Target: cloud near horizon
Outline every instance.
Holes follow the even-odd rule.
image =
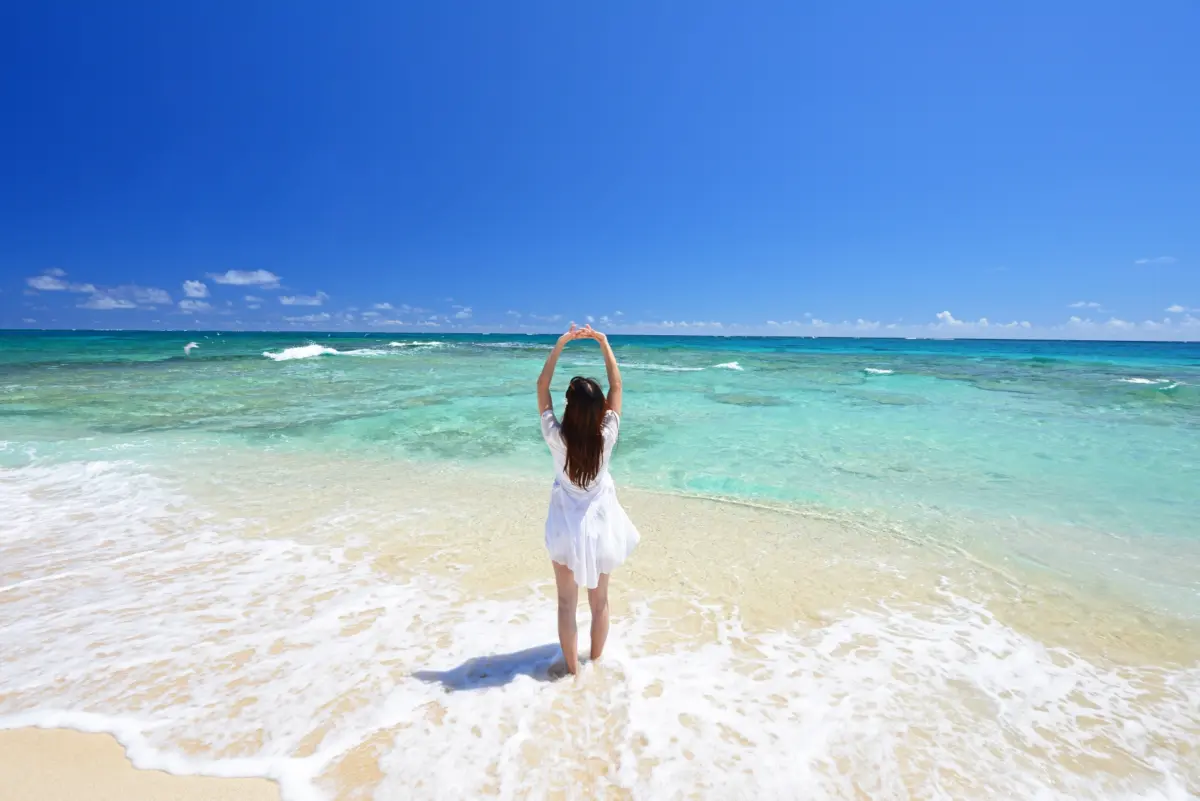
[[[282,296],[278,299],[282,305],[289,306],[321,306],[330,296],[326,293],[322,291],[318,291],[315,295],[307,296],[302,295],[288,296]]]
[[[208,297],[209,291],[206,284],[197,280],[185,280],[182,285],[185,295],[190,298],[203,298]]]
[[[67,274],[64,270],[57,268],[48,268],[39,275],[26,278],[26,283],[29,288],[39,291],[54,292],[61,291],[79,293],[90,293],[95,292],[95,286],[89,283],[71,283],[64,280]]]
[[[280,287],[281,278],[270,271],[260,269],[251,271],[231,270],[219,274],[211,273],[207,276],[216,283],[225,285],[248,286],[258,286],[264,289],[271,289]]]

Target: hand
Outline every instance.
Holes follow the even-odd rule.
[[[583,338],[593,339],[599,342],[605,342],[607,338],[604,333],[594,330],[590,324],[579,330],[578,337]]]
[[[568,331],[564,333],[559,337],[558,342],[559,345],[564,345],[572,339],[580,338],[581,332],[573,322]]]

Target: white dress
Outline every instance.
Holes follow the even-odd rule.
[[[545,543],[552,560],[571,569],[579,586],[595,589],[601,575],[610,573],[630,555],[641,537],[618,501],[614,483],[608,469],[612,449],[617,439],[620,417],[613,411],[607,411],[602,424],[604,443],[600,468],[596,478],[586,489],[575,486],[565,472],[567,450],[561,436],[561,425],[551,409],[541,414],[542,433],[554,459],[555,473],[545,528]]]

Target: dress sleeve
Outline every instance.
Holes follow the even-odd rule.
[[[540,420],[542,435],[548,446],[552,448],[561,447],[561,429],[560,424],[552,410],[547,410],[542,412]]]
[[[605,418],[602,424],[602,431],[607,445],[610,447],[615,443],[618,435],[620,420],[619,415],[615,412],[610,410],[606,413]]]

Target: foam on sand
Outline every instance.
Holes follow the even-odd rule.
[[[751,631],[738,613],[673,591],[633,600],[632,613],[615,619],[609,653],[574,680],[547,682],[555,645],[550,582],[496,596],[467,594],[453,578],[415,562],[411,571],[385,575],[339,511],[305,522],[314,534],[338,530],[337,546],[255,536],[256,521],[218,516],[177,487],[130,463],[109,461],[0,470],[0,724],[0,729],[41,725],[111,732],[125,745],[135,766],[184,773],[275,778],[292,801],[335,798],[365,758],[380,770],[364,793],[386,798],[519,797],[557,792],[602,798],[614,787],[645,798],[707,797],[811,798],[896,797],[994,798],[998,786],[1014,798],[1185,798],[1200,779],[1200,766],[1191,758],[1200,744],[1200,669],[1100,665],[1062,648],[1048,648],[996,620],[985,608],[941,589],[923,601],[877,603],[815,624]]]

